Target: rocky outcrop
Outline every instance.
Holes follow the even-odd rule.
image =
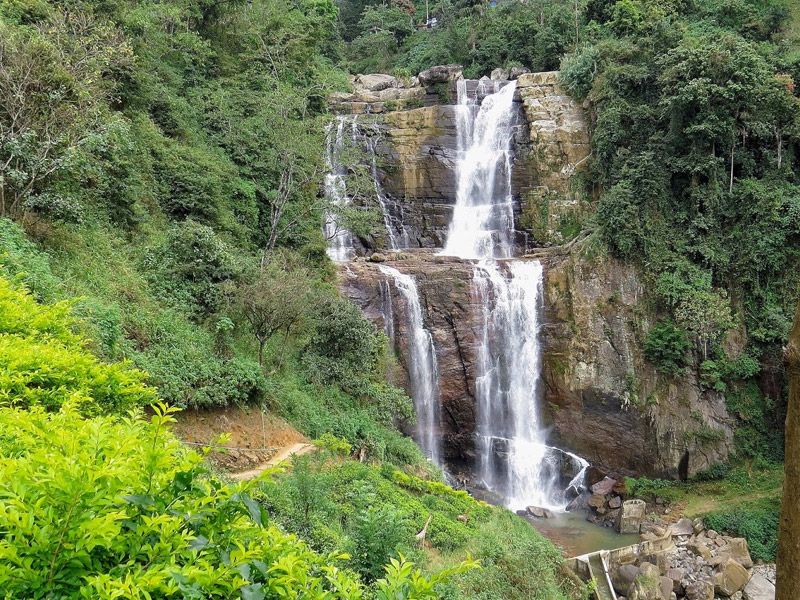
[[[562,243],[574,237],[591,210],[591,204],[581,194],[572,178],[575,173],[585,168],[590,151],[588,125],[584,112],[561,88],[558,82],[558,72],[520,74],[517,81],[518,94],[522,105],[528,132],[528,143],[520,145],[515,173],[521,206],[522,225],[531,235],[533,244],[539,246]]]
[[[645,289],[636,269],[601,252],[591,253],[591,239],[566,254],[546,257],[544,346],[545,414],[552,425],[552,441],[579,454],[592,463],[611,471],[674,478],[686,478],[726,458],[732,443],[732,426],[721,394],[702,388],[694,368],[677,377],[669,377],[658,373],[643,355],[643,341],[653,319],[643,304]]]
[[[591,256],[585,245],[576,245],[571,252],[546,251],[537,254],[544,266],[544,324],[542,329],[544,394],[541,413],[551,426],[549,443],[576,453],[608,472],[678,478],[692,475],[727,457],[732,441],[732,431],[721,394],[703,389],[693,369],[682,377],[670,378],[657,373],[643,356],[642,339],[651,323],[641,303],[645,291],[635,269],[604,255]],[[471,287],[473,263],[427,251],[410,251],[388,256],[391,266],[416,278],[425,324],[434,337],[440,374],[440,398],[443,416],[441,433],[447,460],[453,464],[469,464],[473,457],[474,409],[474,381],[482,310]],[[386,327],[387,288],[377,265],[363,258],[342,267],[339,287],[381,328]],[[404,328],[402,296],[392,293],[394,345],[401,362],[409,354],[403,346],[407,337],[398,333]]]
[[[474,387],[479,325],[481,309],[471,293],[470,284],[473,267],[471,263],[422,251],[392,256],[389,264],[402,272],[414,276],[419,293],[425,326],[432,334],[437,355],[441,412],[440,434],[445,459],[454,466],[470,465],[474,457],[475,403]],[[376,264],[360,258],[344,266],[340,272],[340,290],[355,302],[376,326],[389,332],[402,369],[395,377],[395,382],[405,386],[408,370],[404,362],[408,356],[404,301],[394,288],[385,284],[385,278]]]

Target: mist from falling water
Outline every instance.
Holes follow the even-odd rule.
[[[414,278],[382,263],[379,267],[383,274],[393,279],[396,288],[405,301],[406,337],[408,345],[407,367],[417,421],[416,425],[417,441],[427,456],[436,464],[440,464],[440,450],[438,441],[439,421],[439,398],[438,387],[439,375],[435,347],[431,333],[424,325],[419,293]],[[394,318],[390,303],[389,310],[385,315],[387,322],[387,331],[390,327],[394,336],[394,327],[388,325]],[[391,301],[391,292],[387,296]]]

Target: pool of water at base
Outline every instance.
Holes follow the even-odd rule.
[[[641,538],[636,534],[618,534],[613,529],[587,522],[585,510],[575,512],[560,512],[548,519],[540,519],[533,517],[525,517],[540,533],[562,549],[565,556],[570,557],[588,553],[604,549],[608,550],[638,543]]]

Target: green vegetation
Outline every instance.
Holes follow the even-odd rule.
[[[626,487],[632,495],[651,501],[658,497],[675,505],[675,511],[691,517],[702,516],[706,526],[721,532],[746,538],[753,558],[768,561],[774,561],[777,548],[777,533],[783,477],[783,465],[761,466],[754,464],[747,467],[719,465],[687,482],[679,482],[644,478],[626,479]]]
[[[350,557],[348,565],[369,582],[379,577],[387,560],[404,556],[420,564],[429,564],[432,557],[437,568],[451,569],[470,556],[480,561],[481,569],[460,574],[438,589],[439,597],[473,599],[506,598],[513,600],[566,598],[581,591],[558,571],[561,560],[559,552],[526,523],[507,512],[474,500],[466,492],[453,490],[444,484],[414,476],[387,465],[381,466],[338,460],[328,454],[295,458],[291,472],[264,484],[263,489],[268,509],[284,527],[308,540],[312,547],[321,552],[347,552]],[[427,526],[425,540],[421,544],[414,536]]]
[[[4,534],[0,542],[0,590],[7,597],[44,598],[54,596],[68,598],[219,598],[274,599],[300,596],[312,599],[435,598],[432,588],[444,578],[475,566],[465,562],[427,579],[403,559],[393,564],[368,591],[353,573],[341,567],[346,555],[314,553],[305,543],[270,523],[256,491],[246,484],[228,485],[209,473],[201,455],[187,449],[168,431],[171,410],[160,404],[149,422],[139,416],[83,418],[70,408],[52,415],[37,407],[29,411],[0,408],[0,497],[3,503],[0,524]]]
[[[676,375],[683,371],[687,362],[687,355],[689,348],[689,342],[685,332],[669,320],[665,320],[652,327],[645,342],[645,355],[656,367],[660,371],[669,375]]]

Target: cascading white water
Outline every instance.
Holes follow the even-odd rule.
[[[487,95],[479,106],[468,96],[466,80],[457,81],[458,102],[456,122],[459,148],[456,169],[457,184],[456,201],[443,254],[473,259],[510,257],[513,253],[513,203],[511,191],[511,144],[514,115],[512,108],[516,82],[510,82],[494,93]]]
[[[380,182],[377,161],[377,137],[374,130],[367,128],[364,132],[359,126],[357,114],[347,117],[339,115],[327,128],[325,194],[336,207],[350,206],[352,199],[348,193],[346,180],[348,173],[342,157],[346,148],[360,149],[369,155],[374,192],[387,235],[386,242],[390,251],[409,247],[410,239],[403,223],[402,206],[387,196]],[[353,234],[336,221],[336,214],[330,213],[325,217],[324,233],[328,242],[327,253],[331,259],[337,262],[344,262],[355,256],[354,239]],[[349,121],[349,141],[346,129]]]
[[[326,161],[327,173],[324,180],[325,194],[335,206],[340,207],[346,206],[351,202],[347,192],[345,179],[346,171],[341,158],[345,143],[345,134],[346,116],[337,116],[336,120],[328,124],[327,135]],[[338,223],[334,214],[330,213],[325,215],[324,230],[325,237],[328,241],[327,254],[334,262],[345,262],[354,256],[353,235]],[[356,136],[356,117],[353,115],[351,124],[352,136]]]
[[[539,344],[539,317],[542,292],[542,265],[537,261],[497,261],[514,255],[513,235],[514,231],[511,181],[514,81],[485,97],[479,107],[468,97],[466,81],[458,83],[457,126],[458,130],[457,199],[443,254],[478,260],[473,277],[474,294],[483,311],[476,381],[477,430],[476,434],[480,476],[488,489],[500,495],[509,508],[518,509],[533,505],[559,509],[565,504],[560,484],[562,475],[561,462],[567,454],[544,443],[546,437],[538,413],[541,350]],[[584,471],[584,461],[575,463]]]
[[[416,429],[418,442],[427,456],[436,464],[440,464],[440,456],[438,439],[439,421],[439,403],[438,384],[439,378],[435,348],[431,332],[424,325],[418,290],[414,278],[386,265],[378,265],[384,275],[392,278],[397,289],[405,300],[406,308],[405,312],[408,346],[407,366],[417,421]],[[390,311],[386,316],[388,321],[393,321],[393,315]]]

